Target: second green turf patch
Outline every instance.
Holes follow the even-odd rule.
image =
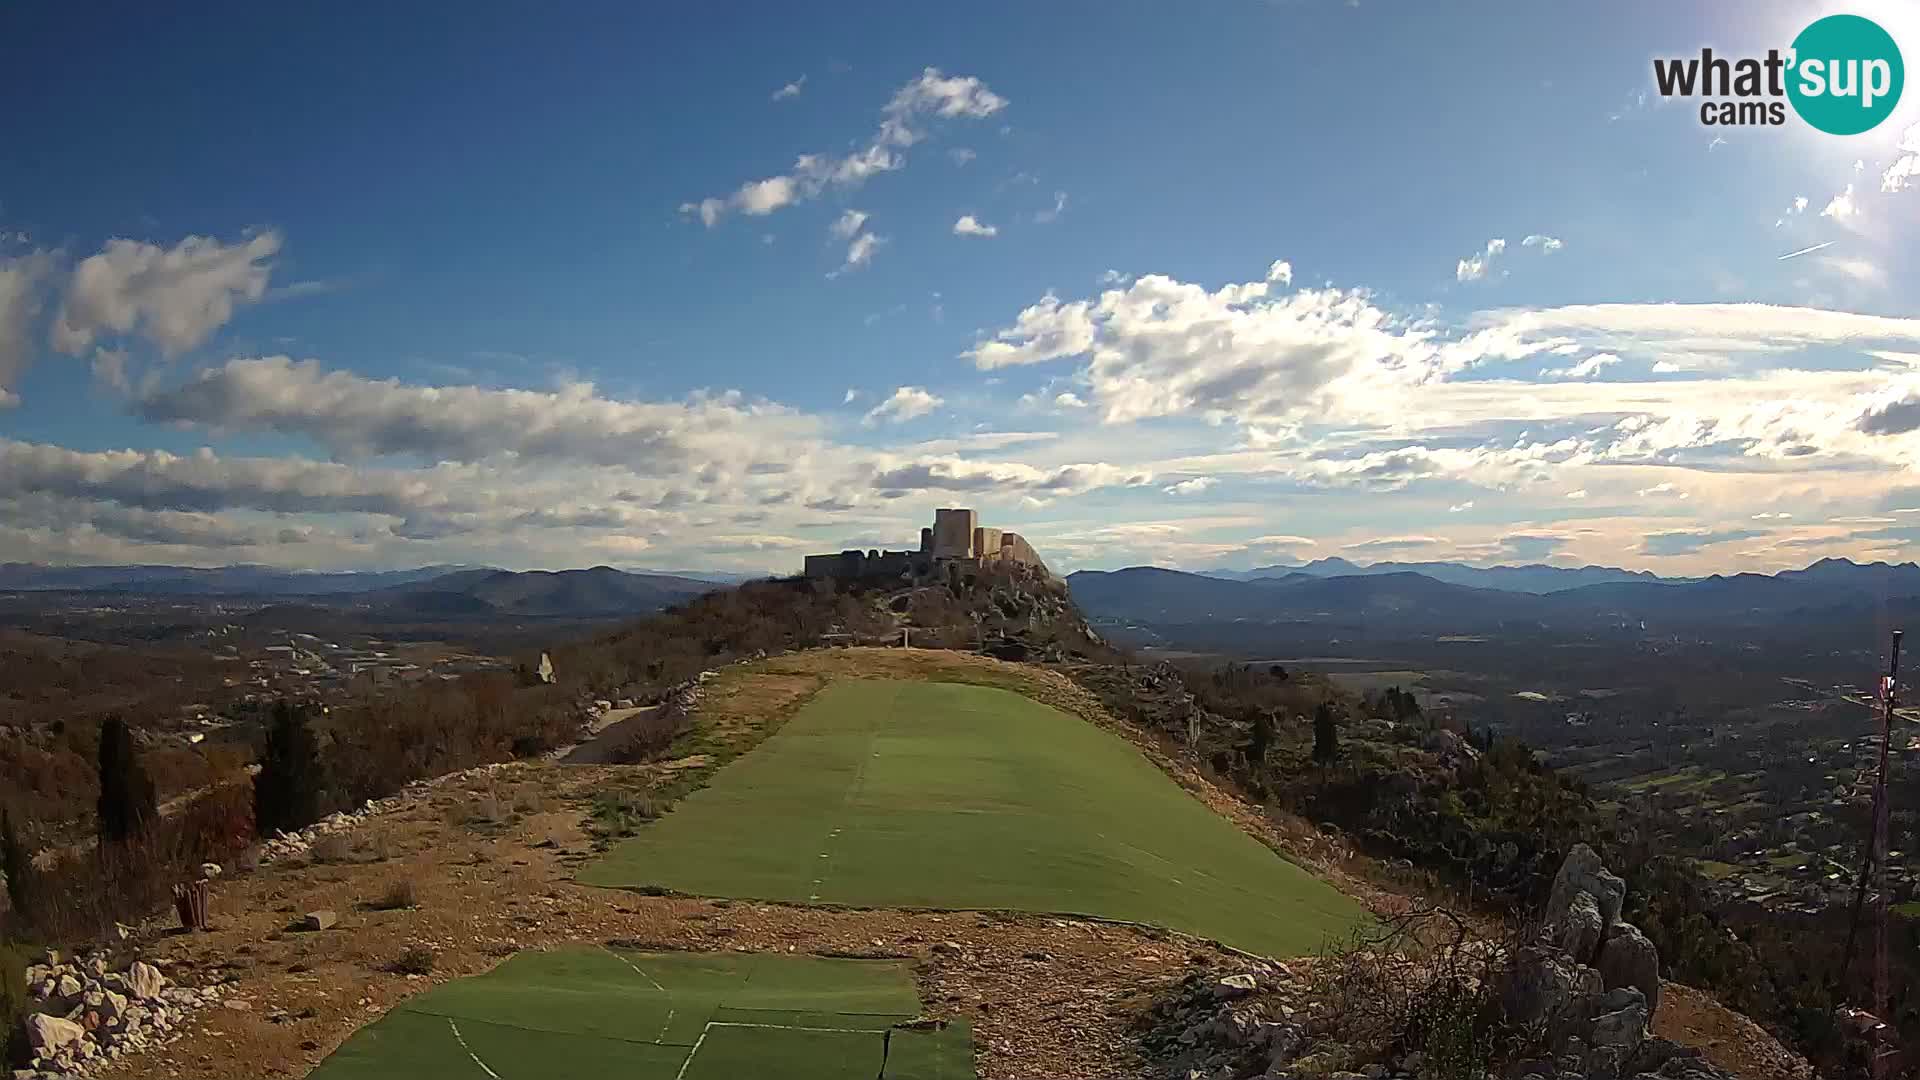
[[[1354,901],[1268,849],[1186,793],[1124,741],[1081,720],[1009,691],[957,684],[861,680],[832,684],[759,748],[720,771],[709,786],[690,795],[670,814],[584,870],[583,883],[624,887],[660,887],[684,893],[869,907],[1020,910],[1081,914],[1166,926],[1272,955],[1306,954],[1365,920]]]
[[[587,947],[519,954],[491,973],[446,984],[404,1003],[349,1040],[311,1075],[319,1080],[409,1080],[439,1076],[597,1080],[615,1076],[644,1080],[719,1080],[752,1076],[777,1076],[799,1080],[870,1080],[884,1068],[888,1080],[971,1080],[971,1033],[963,1023],[929,1031],[897,1027],[921,1012],[909,967],[905,962],[844,960],[774,954],[643,953]]]

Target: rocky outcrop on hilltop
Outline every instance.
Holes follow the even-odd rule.
[[[1659,957],[1638,929],[1620,919],[1626,888],[1590,848],[1577,844],[1562,863],[1539,933],[1503,941],[1473,937],[1458,920],[1451,940],[1438,946],[1370,941],[1292,966],[1251,964],[1242,972],[1194,974],[1158,999],[1147,1015],[1145,1041],[1160,1076],[1175,1080],[1286,1080],[1310,1076],[1344,1080],[1424,1080],[1477,1075],[1515,1080],[1731,1080],[1696,1051],[1651,1034],[1660,999]]]

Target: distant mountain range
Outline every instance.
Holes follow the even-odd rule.
[[[1482,568],[1447,562],[1388,562],[1360,565],[1339,557],[1326,557],[1299,566],[1275,565],[1243,571],[1199,571],[1206,576],[1242,581],[1302,574],[1317,577],[1370,576],[1412,572],[1438,581],[1467,586],[1533,593],[1545,593],[1586,585],[1625,581],[1684,581],[1693,579],[1659,577],[1649,572],[1591,565],[1573,568],[1536,564]]]
[[[155,565],[53,566],[25,563],[0,563],[0,591],[40,591],[57,590],[125,592],[152,595],[254,595],[319,596],[358,593],[439,577],[471,568],[452,565],[431,566],[406,570],[351,572],[302,572],[247,565],[207,568]]]
[[[467,618],[498,614],[591,617],[645,613],[738,582],[734,575],[696,576],[627,572],[604,566],[576,570],[515,572],[493,568],[437,566],[395,571],[306,573],[251,566],[200,568],[161,566],[56,567],[11,563],[0,565],[0,591],[74,591],[161,596],[224,598],[283,598],[328,607],[348,607],[384,615],[424,618]]]
[[[1626,625],[1643,622],[1667,628],[1718,623],[1766,624],[1794,615],[1814,621],[1864,609],[1912,609],[1920,596],[1920,564],[1859,564],[1843,559],[1824,559],[1806,568],[1772,575],[1745,574],[1674,580],[1608,568],[1507,567],[1484,569],[1447,564],[1424,564],[1455,580],[1390,564],[1351,568],[1354,573],[1340,573],[1339,560],[1321,560],[1310,573],[1306,568],[1272,568],[1282,575],[1237,579],[1149,567],[1077,572],[1066,579],[1077,602],[1090,616],[1148,623],[1247,621],[1396,626],[1409,632]],[[1547,589],[1560,573],[1563,587]]]
[[[589,569],[545,571],[466,570],[355,596],[356,605],[426,617],[470,617],[495,613],[575,617],[612,616],[651,612],[724,586],[708,581],[668,575],[630,573],[603,566]]]

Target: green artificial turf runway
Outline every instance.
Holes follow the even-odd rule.
[[[905,962],[840,960],[776,954],[639,953],[571,946],[551,952],[520,953],[489,974],[455,981],[409,1000],[348,1040],[311,1075],[318,1080],[411,1080],[436,1077],[511,1080],[733,1080],[773,1075],[794,1080],[874,1080],[885,1060],[887,1080],[972,1080],[970,1033],[963,1023],[928,1032],[893,1027],[921,1013],[909,966]]]
[[[721,770],[707,787],[582,871],[583,883],[619,887],[660,887],[689,894],[868,907],[1024,910],[1130,920],[1181,930],[1272,956],[1308,954],[1365,920],[1354,901],[1280,857],[1187,794],[1123,740],[1080,719],[1008,691],[959,684],[865,680],[832,684],[760,747]]]

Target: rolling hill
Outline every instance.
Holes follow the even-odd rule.
[[[1233,621],[1363,624],[1409,631],[1463,631],[1541,626],[1569,629],[1649,623],[1671,628],[1716,625],[1769,625],[1792,619],[1833,619],[1894,606],[1920,594],[1920,565],[1859,564],[1830,558],[1800,571],[1668,580],[1645,576],[1540,592],[1530,588],[1504,589],[1463,585],[1404,570],[1324,576],[1297,571],[1284,576],[1234,580],[1151,567],[1075,572],[1067,580],[1076,600],[1091,617],[1161,624]]]
[[[495,612],[522,615],[561,616],[596,616],[647,613],[725,586],[691,578],[625,572],[603,566],[588,569],[549,571],[468,570],[362,595],[355,600],[379,610],[448,617],[467,617]]]

